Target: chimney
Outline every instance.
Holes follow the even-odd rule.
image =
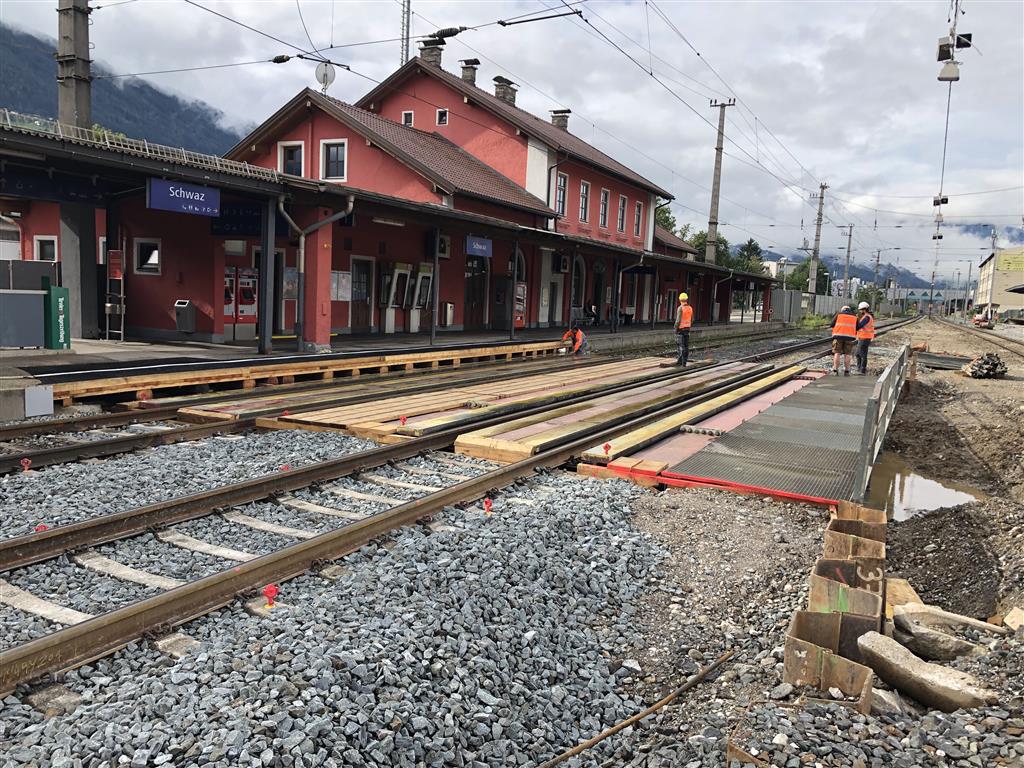
[[[419,57],[424,64],[440,68],[442,64],[442,55],[444,42],[437,39],[429,38],[422,41],[420,45]]]
[[[509,104],[514,106],[516,101],[516,90],[514,82],[500,75],[493,78],[495,85],[495,96]]]
[[[568,130],[569,115],[571,114],[571,109],[550,110],[552,125],[564,131]]]
[[[477,70],[480,65],[480,60],[473,58],[469,59],[461,60],[462,68],[462,80],[471,85],[476,85],[476,78]]]

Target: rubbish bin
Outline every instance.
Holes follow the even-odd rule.
[[[179,332],[190,333],[194,333],[196,328],[196,313],[195,306],[189,299],[180,299],[175,301],[174,305],[176,324],[176,328]]]

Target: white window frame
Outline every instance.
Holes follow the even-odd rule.
[[[643,202],[638,200],[635,204],[634,225],[634,236],[639,237],[641,236],[642,228],[643,206]]]
[[[617,231],[625,233],[625,215],[628,204],[628,199],[626,195],[619,195],[619,203],[617,217]]]
[[[608,218],[610,203],[610,189],[602,188],[600,193],[599,210],[599,226],[604,229],[608,229]]]
[[[279,173],[284,173],[284,152],[285,148],[300,146],[302,153],[302,172],[300,175],[305,176],[306,164],[305,141],[279,141],[277,144],[277,169]]]
[[[438,108],[436,111],[436,126],[448,126],[450,119],[450,111],[446,108]],[[441,114],[444,113],[444,123],[441,122]]]
[[[582,223],[589,223],[590,183],[585,180],[580,180],[580,198],[579,221]],[[585,195],[583,190],[586,190]]]
[[[560,172],[556,174],[555,197],[555,211],[557,215],[564,218],[566,214],[567,206],[568,175]],[[561,199],[558,198],[561,192]]]
[[[105,235],[98,238],[97,264],[107,264],[107,257],[105,252],[105,248],[107,239]]]
[[[33,259],[37,261],[46,261],[46,263],[54,263],[59,261],[59,241],[57,235],[35,235],[33,238]],[[54,245],[54,261],[40,259],[40,243],[44,241],[52,241]]]
[[[332,139],[322,139],[320,142],[320,150],[319,155],[320,159],[319,176],[320,180],[326,180],[343,182],[347,182],[348,160],[348,142],[347,138],[336,138]],[[328,145],[337,145],[339,144],[344,147],[343,157],[344,169],[344,175],[340,177],[328,177],[326,174],[326,162],[325,151]]]
[[[406,127],[414,127],[414,110],[407,110],[401,112],[401,124]],[[409,118],[408,124],[406,121],[406,117],[408,114]]]
[[[162,242],[161,238],[143,237],[133,238],[132,245],[132,270],[133,274],[152,276],[158,276],[162,274],[162,268],[164,261],[164,256],[162,248]],[[151,269],[139,269],[138,252],[138,246],[142,244],[155,244],[159,253],[158,267],[155,271]]]

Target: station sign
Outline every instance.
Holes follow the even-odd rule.
[[[467,256],[492,257],[492,242],[490,239],[469,235],[466,236],[465,248]]]
[[[147,208],[203,216],[216,217],[220,216],[220,189],[183,183],[173,180],[166,180],[150,178],[147,182]]]

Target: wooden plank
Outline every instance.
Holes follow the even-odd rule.
[[[383,368],[446,361],[452,362],[501,353],[521,353],[529,349],[541,352],[552,353],[561,348],[560,342],[528,342],[504,348],[487,347],[458,350],[437,350],[410,354],[397,351],[392,354],[374,355],[357,358],[326,360],[313,360],[273,365],[214,368],[200,371],[186,371],[142,375],[129,377],[119,376],[97,379],[64,382],[54,385],[54,399],[76,398],[129,391],[138,391],[216,383],[241,382],[243,387],[254,386],[256,382],[287,376],[306,376],[376,367]]]
[[[532,450],[524,447],[517,443],[473,435],[461,435],[456,441],[454,446],[457,453],[500,463],[510,463],[524,459],[532,455]]]
[[[707,401],[684,409],[676,413],[609,441],[611,449],[606,453],[603,445],[590,447],[580,457],[590,463],[603,464],[619,456],[634,453],[678,431],[681,426],[700,421],[729,406],[770,389],[804,371],[804,366],[792,366],[778,372]]]

